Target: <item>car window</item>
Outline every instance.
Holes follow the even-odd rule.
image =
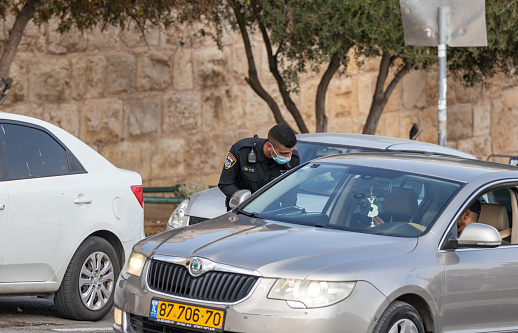
[[[69,173],[68,159],[66,150],[52,137],[47,133],[41,130],[34,128],[20,125],[10,124],[1,124],[0,127],[2,131],[3,140],[6,153],[9,179],[19,179],[60,175]]]
[[[342,165],[327,163],[310,163],[271,186],[243,208],[244,211],[255,214],[262,218],[286,222],[353,231],[404,237],[415,237],[424,233],[434,222],[437,216],[461,185],[457,182],[419,175],[376,168]]]
[[[333,155],[349,153],[368,152],[380,151],[380,150],[368,148],[358,147],[351,147],[338,145],[315,143],[311,143],[302,141],[298,141],[296,147],[296,148],[299,153],[301,163],[302,163],[318,158]]]
[[[517,206],[516,190],[512,187],[504,187],[481,194],[476,200],[480,203],[480,213],[472,219],[465,219],[469,221],[491,225],[498,230],[502,239],[502,246],[518,243],[518,234],[513,237],[512,233],[513,219],[516,212],[513,212],[513,207]],[[454,226],[451,235],[458,235],[462,232],[455,233],[454,230],[460,226],[467,223],[463,221],[462,222],[463,216],[462,214]]]

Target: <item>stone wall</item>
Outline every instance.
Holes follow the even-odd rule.
[[[245,83],[247,65],[242,44],[237,34],[226,34],[222,51],[209,39],[187,38],[185,46],[180,46],[179,40],[189,34],[189,27],[165,31],[151,30],[144,41],[137,30],[124,31],[113,28],[104,31],[96,30],[81,33],[73,31],[62,36],[55,31],[56,23],[48,23],[39,28],[30,24],[25,32],[11,71],[15,83],[2,107],[3,111],[32,116],[54,123],[80,138],[119,167],[137,171],[142,175],[145,186],[169,186],[183,183],[213,185],[217,183],[226,152],[235,140],[257,133],[263,137],[275,121],[266,104]],[[450,79],[448,89],[448,130],[447,145],[473,153],[483,160],[490,154],[518,152],[518,148],[514,147],[518,134],[512,130],[518,126],[518,82],[499,77],[486,86],[481,85],[467,89]],[[392,95],[380,121],[377,134],[406,138],[412,123],[417,122],[423,130],[419,140],[437,143],[437,73],[412,72],[402,80]],[[368,113],[377,74],[378,60],[370,60],[361,68],[350,66],[347,76],[334,78],[330,85],[326,101],[330,132],[360,133]],[[314,129],[314,108],[316,88],[321,76],[312,73],[304,76],[299,94],[294,97],[310,128]],[[274,79],[269,73],[262,43],[256,38],[254,48],[261,80],[269,92],[282,104]],[[0,38],[4,39],[12,25],[12,19],[2,23]],[[286,119],[292,118],[284,111]]]

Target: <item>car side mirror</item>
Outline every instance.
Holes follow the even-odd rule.
[[[492,227],[492,226],[480,223],[469,223],[463,230],[459,238],[451,238],[450,243],[456,248],[474,247],[475,248],[490,248],[497,247],[501,245],[502,240],[499,233],[496,228]]]
[[[247,190],[237,190],[232,196],[229,202],[229,206],[231,210],[243,202],[249,197],[251,196],[251,191]]]

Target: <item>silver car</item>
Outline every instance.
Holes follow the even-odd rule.
[[[329,133],[317,133],[313,134],[298,134],[296,147],[300,154],[301,164],[316,158],[338,154],[362,152],[379,152],[383,151],[416,152],[454,156],[475,159],[474,155],[455,149],[434,144],[412,140],[372,135]],[[179,204],[171,215],[166,226],[166,230],[199,223],[226,213],[225,196],[218,188],[211,188],[192,195]]]
[[[247,191],[238,191],[231,200],[231,205],[242,200],[233,210],[208,222],[164,232],[137,243],[117,283],[115,295],[115,332],[330,332],[352,333],[497,332],[518,332],[518,228],[514,226],[518,217],[518,168],[511,166],[454,157],[396,153],[361,153],[322,158],[308,162],[273,181],[249,197]],[[458,236],[457,221],[477,199],[482,206],[478,223],[468,224]]]

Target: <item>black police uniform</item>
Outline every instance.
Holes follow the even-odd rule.
[[[291,168],[298,166],[300,163],[300,159],[297,150],[293,150],[291,160],[287,164],[281,165],[277,163],[272,159],[265,156],[263,151],[263,147],[267,139],[253,138],[245,138],[235,143],[228,152],[218,185],[222,192],[226,195],[228,205],[228,199],[237,191],[241,189],[248,189],[253,193],[266,184]],[[252,163],[248,160],[252,147],[256,156],[256,162]]]

